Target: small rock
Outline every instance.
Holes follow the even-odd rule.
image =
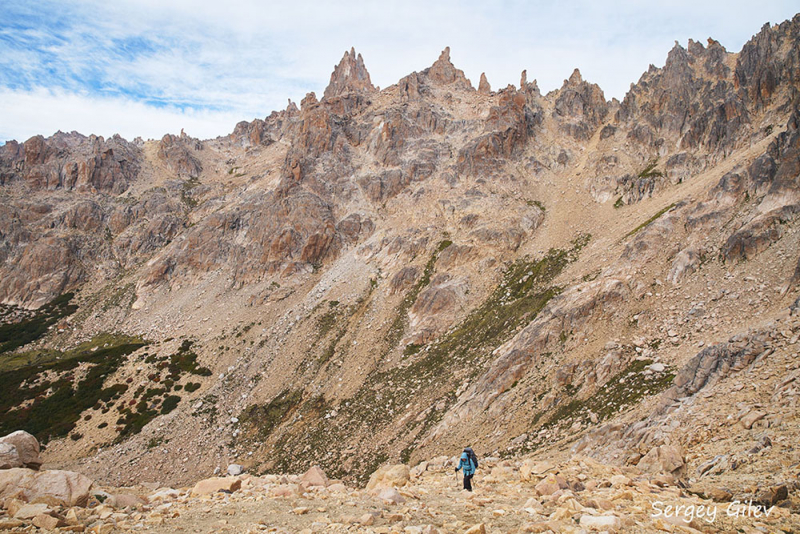
[[[745,415],[740,421],[742,425],[745,429],[752,429],[753,424],[765,417],[767,413],[760,411],[756,410],[752,410]]]
[[[26,504],[19,508],[14,514],[14,519],[29,520],[39,515],[51,513],[51,509],[47,504],[41,503],[35,504]]]
[[[301,478],[301,484],[307,487],[327,487],[329,484],[329,480],[322,469],[318,466],[312,466]]]
[[[584,514],[580,518],[579,524],[582,527],[601,530],[612,529],[618,529],[621,525],[620,519],[618,517],[610,515],[600,516],[593,516]]]
[[[24,526],[25,524],[23,521],[14,519],[4,518],[0,520],[0,530],[9,530],[18,528]]]
[[[610,479],[611,485],[614,487],[630,486],[632,484],[631,479],[624,475],[619,474],[613,475]]]
[[[385,488],[380,491],[378,496],[384,503],[397,505],[405,502],[405,498],[394,488]]]
[[[727,502],[731,501],[732,497],[731,493],[725,490],[718,488],[711,488],[705,492],[706,496],[712,500],[718,502]]]
[[[550,474],[534,487],[539,495],[550,495],[561,489],[567,489],[568,485],[565,479],[559,475]]]
[[[242,465],[238,464],[231,464],[227,467],[227,471],[228,475],[232,476],[236,476],[240,475],[244,473],[244,468]]]
[[[32,524],[38,528],[46,530],[53,530],[62,526],[65,526],[66,524],[62,519],[46,514],[40,514],[33,518]]]
[[[764,489],[759,491],[756,500],[764,506],[769,507],[777,504],[782,501],[786,500],[788,497],[788,487],[784,484],[779,485]]]

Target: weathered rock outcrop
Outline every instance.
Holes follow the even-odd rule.
[[[543,120],[541,108],[536,101],[535,94],[507,88],[499,93],[498,105],[491,108],[485,122],[484,129],[487,133],[471,141],[459,151],[457,161],[458,172],[463,174],[494,173],[500,170],[504,162],[517,156],[534,134],[536,128]]]
[[[661,410],[666,410],[676,399],[693,395],[709,385],[723,379],[732,373],[743,370],[765,351],[764,339],[756,335],[748,337],[739,336],[733,338],[726,343],[709,346],[692,358],[678,373],[673,382],[673,386],[662,394]]]
[[[463,71],[455,67],[450,59],[450,48],[446,47],[441,53],[438,59],[434,62],[432,66],[424,70],[421,74],[426,77],[427,81],[435,85],[452,86],[457,89],[468,90],[474,90],[470,82],[466,77]]]
[[[488,81],[484,72],[483,74],[482,72],[478,88],[478,92],[489,95],[491,92],[491,86]]]
[[[560,120],[562,129],[569,135],[579,140],[585,141],[589,139],[608,114],[608,105],[601,89],[595,84],[591,84],[583,80],[578,69],[575,69],[570,77],[559,90],[555,100],[554,116]]]
[[[370,77],[361,55],[356,53],[353,47],[349,52],[345,52],[344,56],[331,75],[330,81],[324,92],[324,98],[328,99],[352,92],[370,93],[376,90],[371,82]]]
[[[18,459],[21,465],[17,467],[25,467],[37,470],[42,465],[42,461],[39,456],[40,450],[40,446],[38,440],[33,436],[27,432],[19,430],[0,438],[0,445],[9,445],[14,447]]]
[[[742,142],[742,135],[751,121],[745,104],[734,90],[732,75],[726,64],[727,51],[717,42],[709,39],[708,47],[690,40],[688,50],[677,44],[668,55],[666,65],[661,69],[652,66],[630,90],[621,104],[616,119],[628,129],[628,138],[639,143],[650,153],[668,154],[677,148],[690,149],[704,147],[711,150],[727,153]]]
[[[86,506],[93,486],[93,481],[81,474],[68,471],[53,470],[47,471],[37,471],[21,468],[0,470],[0,498],[14,497],[29,503],[42,503],[54,506]]]
[[[763,26],[760,32],[744,45],[738,57],[734,75],[736,86],[750,101],[760,108],[770,103],[774,95],[779,88],[796,84],[800,67],[800,54],[798,46],[800,42],[800,15],[796,15],[793,19],[772,27],[768,23]]]
[[[140,170],[142,154],[140,148],[116,135],[106,140],[102,137],[94,136],[86,137],[75,132],[68,134],[59,132],[48,139],[36,135],[21,145],[15,142],[7,143],[0,151],[0,185],[21,180],[33,189],[93,191],[120,194],[136,179]]]
[[[179,177],[190,178],[197,178],[202,170],[202,165],[193,153],[194,151],[202,149],[202,144],[197,140],[189,137],[182,133],[181,136],[166,134],[161,140],[159,144],[158,155],[163,160],[167,167]]]

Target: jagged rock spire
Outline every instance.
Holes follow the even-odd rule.
[[[583,82],[582,76],[578,68],[575,68],[568,81],[569,84],[574,85],[581,84],[579,83]]]
[[[446,47],[441,53],[436,62],[423,73],[434,83],[442,85],[447,85],[455,83],[466,88],[473,88],[470,82],[466,77],[463,71],[454,66],[450,59],[450,48]]]
[[[369,73],[366,68],[361,54],[356,54],[355,49],[351,47],[351,51],[346,51],[342,59],[332,72],[329,84],[324,92],[324,99],[333,97],[352,92],[371,92],[376,90],[371,82]]]
[[[491,87],[484,72],[482,73],[479,82],[478,91],[483,94],[491,94]]]

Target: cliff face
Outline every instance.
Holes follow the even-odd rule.
[[[673,396],[672,379],[694,383],[693,355],[746,333],[758,317],[762,334],[796,330],[787,309],[797,296],[800,151],[798,81],[799,19],[764,27],[737,55],[714,41],[673,47],[663,68],[650,67],[621,102],[606,100],[601,89],[575,71],[558,90],[543,96],[523,71],[521,84],[493,91],[484,76],[476,91],[445,50],[432,66],[379,91],[372,85],[362,56],[346,52],[321,100],[313,93],[266,118],[237,124],[230,136],[201,142],[184,134],[146,143],[62,133],[0,148],[0,293],[4,321],[13,325],[44,314],[33,310],[69,291],[77,308],[21,349],[30,364],[44,347],[63,351],[111,332],[143,337],[151,345],[125,357],[100,381],[118,396],[80,410],[69,430],[77,439],[55,439],[48,451],[51,461],[72,464],[86,454],[118,475],[117,483],[148,479],[145,465],[174,480],[189,480],[234,460],[255,470],[296,469],[318,462],[335,476],[359,478],[387,459],[410,461],[430,457],[470,441],[486,453],[516,454],[583,439],[582,448],[617,463],[667,442],[697,446],[673,428],[654,427],[653,403],[682,409],[681,398],[702,393],[705,383]],[[646,425],[627,435],[604,426],[622,420]],[[192,466],[171,461],[201,443]],[[207,372],[191,376],[190,352]],[[778,360],[790,350],[785,342],[771,347]],[[175,410],[161,410],[168,396],[180,397]],[[714,380],[737,379],[727,369]],[[151,441],[170,443],[163,454]]]

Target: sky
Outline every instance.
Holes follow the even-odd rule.
[[[57,130],[148,139],[183,130],[195,137],[210,138],[230,133],[238,121],[262,118],[313,91],[321,97],[334,66],[351,46],[361,53],[374,84],[385,88],[409,73],[429,67],[447,45],[451,47],[451,59],[476,85],[483,71],[494,89],[518,83],[523,68],[544,93],[559,87],[576,67],[587,80],[599,84],[607,98],[620,98],[651,64],[662,67],[676,40],[685,48],[689,38],[705,43],[710,36],[734,53],[766,23],[780,23],[799,11],[796,1],[702,1],[670,0],[662,2],[635,0],[606,1],[434,0],[331,0],[325,1],[213,0],[3,0],[0,6],[0,144],[11,139],[22,141],[36,134],[51,135]]]

